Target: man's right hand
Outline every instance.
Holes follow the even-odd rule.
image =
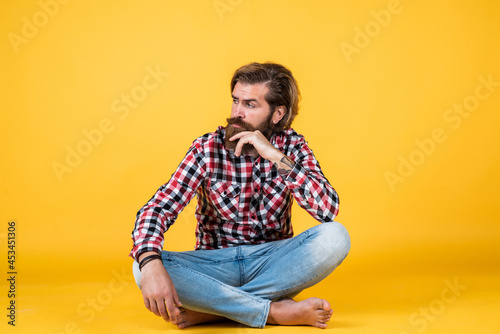
[[[171,321],[175,326],[177,323],[177,318],[181,311],[178,307],[182,306],[176,291],[172,280],[163,265],[161,260],[154,259],[145,265],[144,266],[141,271],[141,288],[146,308],[158,316],[161,316],[166,322]],[[158,254],[153,252],[141,254],[139,261],[151,254]]]

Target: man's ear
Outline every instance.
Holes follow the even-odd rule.
[[[282,105],[277,107],[276,106],[272,119],[273,124],[276,124],[285,116],[286,112],[286,106]]]

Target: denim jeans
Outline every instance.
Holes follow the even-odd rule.
[[[249,326],[261,328],[265,326],[269,311],[271,301],[288,296],[293,297],[301,291],[318,283],[330,274],[346,257],[350,248],[350,238],[345,228],[338,221],[315,226],[292,238],[255,245],[246,245],[213,250],[199,250],[183,252],[162,251],[163,264],[172,279],[181,302],[184,308],[200,312],[219,315]],[[134,262],[134,276],[139,288],[141,276],[137,262]]]

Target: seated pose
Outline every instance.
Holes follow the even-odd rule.
[[[291,124],[298,112],[299,92],[297,84],[291,72],[283,66],[275,63],[251,63],[236,70],[231,81],[232,107],[226,126],[219,126],[216,131],[197,138],[168,182],[162,186],[138,213],[132,236],[134,245],[130,254],[134,259],[134,276],[142,292],[146,309],[181,328],[228,318],[251,327],[262,328],[267,324],[286,325],[308,325],[326,329],[333,310],[327,300],[312,298],[297,302],[293,298],[301,291],[316,284],[328,276],[345,258],[350,248],[350,238],[345,228],[334,220],[338,212],[338,195],[324,175],[316,159],[304,138],[291,129]],[[197,220],[195,251],[183,252],[163,251],[164,234],[196,193],[198,201],[195,215]],[[294,237],[291,222],[291,208],[293,200],[321,223]]]

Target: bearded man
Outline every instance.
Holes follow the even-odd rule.
[[[180,328],[226,319],[230,319],[251,327],[262,328],[267,324],[284,325],[308,325],[325,329],[333,311],[328,301],[320,298],[311,298],[297,302],[293,298],[303,290],[318,283],[330,274],[345,258],[350,248],[350,240],[346,229],[334,219],[338,212],[338,195],[324,175],[316,159],[304,138],[291,129],[291,124],[298,112],[299,90],[292,73],[284,66],[274,63],[251,63],[236,70],[231,81],[232,109],[226,127],[219,126],[216,131],[202,136],[195,140],[170,180],[162,186],[138,213],[132,236],[134,245],[130,254],[134,259],[134,276],[142,292],[145,305],[147,309]],[[195,216],[197,220],[195,251],[175,252],[163,250],[163,236],[196,193],[198,200]],[[291,221],[291,207],[293,200],[321,223],[294,237]]]

